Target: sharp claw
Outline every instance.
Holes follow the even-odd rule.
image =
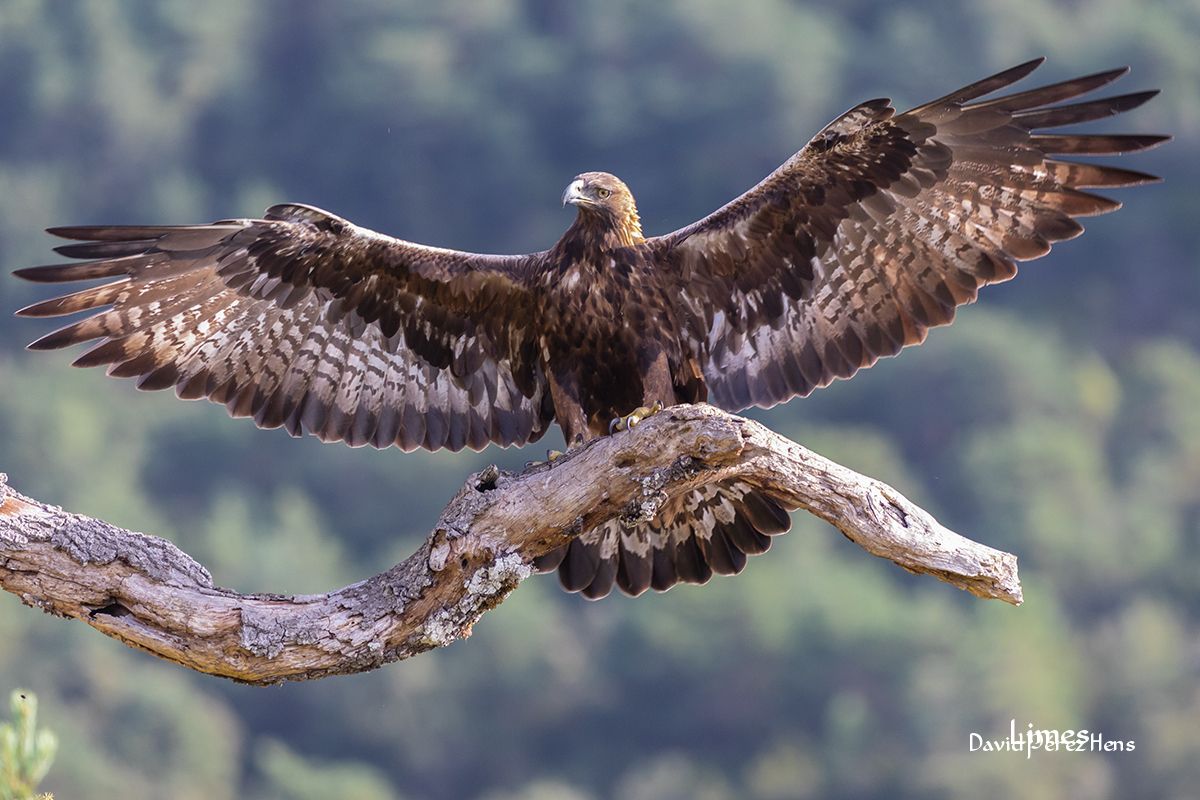
[[[661,401],[657,401],[650,407],[640,407],[636,409],[628,415],[621,417],[614,418],[610,423],[609,428],[609,434],[630,429],[634,427],[647,418],[663,410],[664,405]]]
[[[556,449],[548,449],[545,461],[531,460],[525,462],[525,469],[530,469],[535,467],[551,465],[566,454]]]

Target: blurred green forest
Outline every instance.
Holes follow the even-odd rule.
[[[1175,134],[1176,141],[1127,164],[1166,176],[1164,184],[1119,193],[1128,206],[997,288],[922,346],[812,396],[758,415],[774,429],[899,488],[952,528],[1020,555],[1027,602],[1021,609],[983,601],[871,557],[807,515],[741,576],[652,596],[590,603],[560,592],[553,576],[529,580],[464,643],[365,675],[259,690],[191,674],[0,595],[0,690],[32,688],[62,747],[44,788],[65,799],[458,800],[786,800],[792,798],[1195,798],[1200,776],[1200,198],[1200,0],[992,0],[974,3],[762,0],[350,2],[0,1],[0,466],[20,491],[126,526],[168,536],[208,565],[219,582],[244,590],[321,591],[384,569],[414,548],[468,472],[493,461],[512,468],[552,447],[458,455],[351,450],[255,429],[208,404],[185,404],[21,348],[50,326],[11,318],[11,311],[46,294],[9,276],[9,268],[54,261],[42,228],[55,224],[191,222],[257,214],[274,201],[310,202],[404,239],[496,253],[546,248],[570,222],[557,197],[573,174],[595,168],[620,174],[636,193],[648,232],[665,232],[707,213],[760,179],[848,105],[883,94],[905,107],[1039,54],[1051,58],[1033,80],[1045,82],[1127,63],[1135,69],[1118,89],[1164,88],[1162,98],[1108,127]],[[1000,738],[1016,726],[1091,730],[1138,743],[1133,753],[970,754],[968,733]]]

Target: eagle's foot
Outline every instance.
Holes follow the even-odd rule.
[[[549,449],[545,461],[530,460],[525,463],[525,468],[529,469],[534,467],[553,464],[557,460],[565,455],[563,452],[555,449]]]
[[[623,417],[614,418],[610,423],[609,430],[610,435],[616,432],[631,429],[645,419],[656,414],[662,410],[664,406],[661,401],[657,401],[650,407],[639,407],[629,414]]]

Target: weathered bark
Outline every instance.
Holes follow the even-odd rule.
[[[76,618],[121,641],[196,670],[249,683],[266,684],[364,671],[466,637],[477,620],[531,574],[530,562],[588,527],[619,514],[649,518],[667,498],[699,485],[736,476],[830,522],[860,546],[911,571],[929,574],[981,597],[1022,602],[1015,557],[955,535],[887,485],[829,461],[751,421],[705,406],[676,406],[654,416],[631,431],[596,440],[552,464],[509,475],[492,466],[472,476],[447,506],[430,536],[411,557],[378,576],[323,595],[243,594],[214,586],[208,570],[166,540],[129,531],[37,502],[8,489],[0,475],[0,587],[51,613]]]

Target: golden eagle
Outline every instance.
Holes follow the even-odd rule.
[[[30,344],[41,351],[100,339],[75,365],[108,365],[109,375],[137,378],[139,389],[174,388],[182,399],[209,398],[261,426],[358,445],[461,449],[532,443],[556,420],[570,446],[609,431],[611,421],[663,405],[708,401],[730,410],[772,405],[801,396],[923,340],[929,328],[951,322],[957,306],[974,301],[980,287],[1014,277],[1017,261],[1035,259],[1083,230],[1075,218],[1114,211],[1120,204],[1080,189],[1137,185],[1157,179],[1139,172],[1058,158],[1141,151],[1166,139],[1162,136],[1049,134],[1040,130],[1101,119],[1137,107],[1156,93],[1151,91],[1063,105],[1127,72],[1114,70],[988,100],[980,99],[1030,74],[1041,59],[999,73],[900,115],[884,99],[866,102],[843,114],[757,186],[707,217],[673,233],[646,239],[629,188],[613,175],[589,171],[572,180],[562,200],[579,208],[573,224],[550,250],[523,256],[479,255],[400,241],[304,204],[275,205],[260,219],[231,219],[203,225],[59,227],[48,232],[80,242],[57,247],[57,253],[85,261],[23,269],[16,274],[34,281],[114,280],[22,309],[30,318],[97,311]],[[563,587],[596,599],[617,585],[629,595],[737,572],[790,524],[781,502],[741,483],[704,487],[673,501],[650,522],[609,521],[538,562],[543,569],[558,568]]]

